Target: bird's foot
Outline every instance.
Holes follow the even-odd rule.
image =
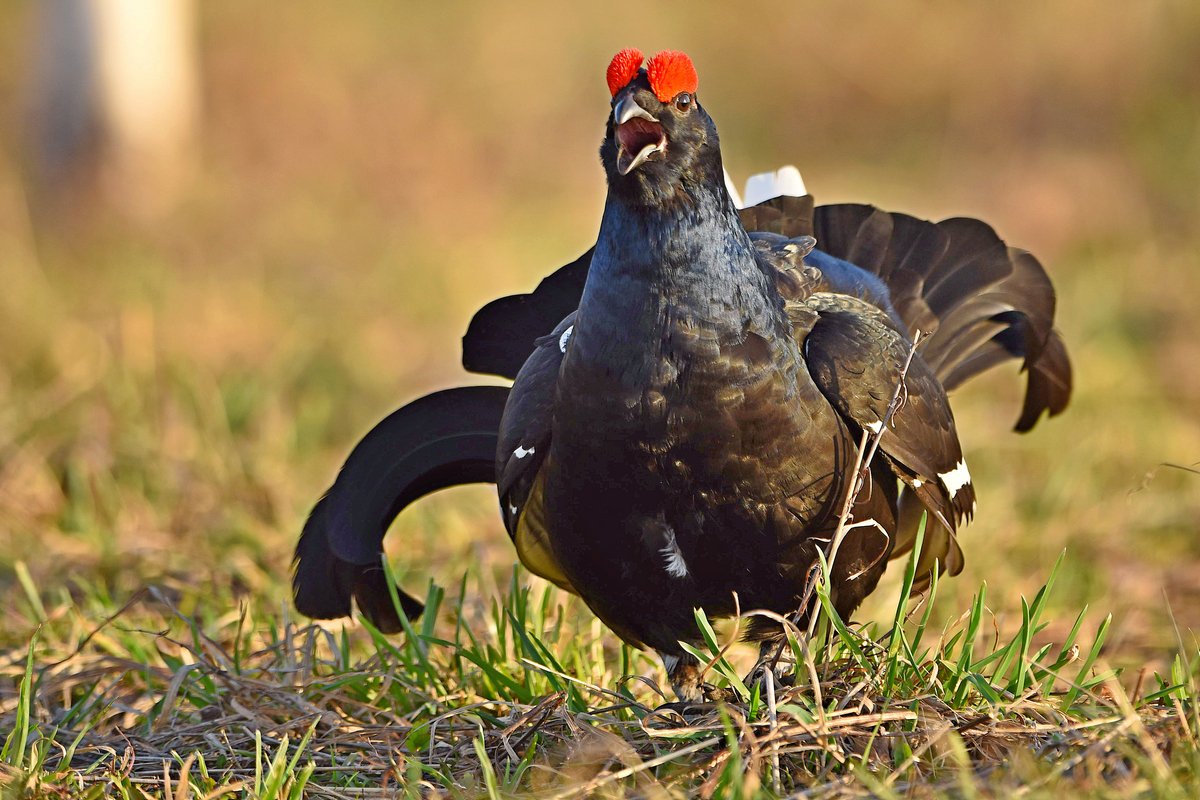
[[[760,647],[759,657],[754,666],[746,677],[745,682],[748,686],[752,686],[756,683],[764,680],[769,672],[772,676],[776,686],[795,686],[795,679],[798,663],[795,654],[787,644],[776,641],[764,641]]]
[[[687,654],[679,656],[659,653],[663,659],[673,691],[679,699],[679,703],[666,703],[663,707],[697,708],[705,706],[712,707],[719,703],[732,703],[738,698],[732,690],[714,686],[703,681],[699,664],[694,658]]]
[[[691,724],[703,719],[717,711],[721,707],[734,703],[737,699],[736,694],[727,688],[716,687],[709,684],[702,684],[701,690],[696,700],[679,700],[672,702],[665,702],[654,709],[654,714],[661,714],[676,715],[687,724]]]

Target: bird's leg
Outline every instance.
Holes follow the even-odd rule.
[[[668,679],[681,704],[688,706],[696,704],[726,702],[733,700],[734,696],[729,690],[718,688],[704,682],[698,659],[687,653],[672,654],[659,651],[667,672]]]
[[[682,703],[697,703],[705,701],[703,687],[698,660],[688,653],[672,654],[659,651],[659,654],[666,670],[668,679],[675,694]]]
[[[765,677],[765,672],[770,671],[778,685],[789,686],[794,685],[794,678],[797,662],[795,654],[783,635],[779,635],[760,641],[759,656],[745,682],[750,685],[755,681]]]

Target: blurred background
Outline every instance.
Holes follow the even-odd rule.
[[[1115,614],[1108,656],[1119,663],[1156,663],[1177,644],[1172,614],[1189,648],[1200,619],[1200,473],[1200,295],[1200,4],[1191,2],[1008,4],[746,4],[550,3],[245,3],[228,0],[8,0],[0,6],[0,603],[0,644],[18,646],[31,633],[30,586],[66,601],[122,600],[146,582],[172,587],[183,607],[227,613],[241,597],[286,613],[291,552],[303,519],[359,436],[394,407],[432,389],[479,381],[460,371],[458,340],[475,308],[498,295],[524,291],[593,242],[605,191],[597,151],[609,103],[603,75],[610,55],[626,46],[689,51],[700,72],[699,97],[719,125],[727,167],[739,184],[750,174],[794,162],[819,202],[861,201],[926,217],[978,216],[1042,259],[1059,290],[1058,319],[1076,367],[1076,393],[1069,412],[1023,436],[1012,435],[1020,388],[1014,367],[963,388],[953,399],[980,496],[977,519],[963,535],[967,568],[941,591],[939,614],[955,616],[984,581],[990,606],[1011,622],[1066,549],[1049,614],[1063,632],[1086,603],[1090,621]],[[515,558],[485,486],[430,497],[396,524],[391,550],[414,590],[430,575],[453,590],[464,569],[478,564],[485,583],[507,575]],[[886,616],[894,574],[861,616]]]

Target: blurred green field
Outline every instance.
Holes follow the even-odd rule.
[[[25,109],[31,1],[0,7],[0,603],[0,653],[20,664],[40,618],[65,619],[73,600],[97,624],[144,585],[164,587],[183,612],[216,619],[247,605],[263,614],[288,615],[290,553],[304,517],[360,434],[395,406],[433,389],[477,381],[460,370],[458,340],[473,310],[497,295],[525,290],[592,242],[605,192],[596,153],[608,104],[602,69],[621,47],[686,49],[699,67],[701,100],[719,125],[727,167],[736,179],[794,162],[819,202],[858,201],[928,217],[975,215],[1041,258],[1059,290],[1058,320],[1076,367],[1076,393],[1067,413],[1023,437],[1011,433],[1020,386],[1013,368],[966,387],[952,399],[980,495],[978,515],[963,535],[966,570],[940,588],[938,615],[958,616],[982,582],[1003,630],[1020,623],[1020,598],[1037,591],[1061,551],[1066,551],[1043,638],[1061,636],[1086,604],[1090,631],[1109,612],[1115,617],[1103,657],[1115,666],[1163,668],[1181,644],[1194,650],[1200,622],[1200,473],[1200,409],[1200,4],[1187,2],[1011,4],[743,4],[612,4],[588,9],[551,3],[449,4],[203,3],[200,22],[203,114],[197,169],[177,207],[154,219],[128,218],[88,191],[48,214],[29,189]],[[395,564],[415,589],[431,576],[454,592],[465,569],[478,570],[482,587],[505,585],[515,559],[487,488],[471,487],[428,499],[398,522],[390,537]],[[886,619],[895,605],[895,574],[859,616]]]

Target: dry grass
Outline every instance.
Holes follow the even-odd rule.
[[[1111,675],[1092,674],[1098,647],[1081,653],[1073,637],[1058,649],[1027,650],[1047,593],[1033,600],[1026,629],[1000,648],[980,647],[987,621],[981,597],[970,616],[933,637],[919,606],[891,631],[847,629],[813,650],[800,635],[790,640],[796,664],[791,684],[768,697],[742,682],[723,645],[710,630],[711,679],[734,699],[719,706],[666,706],[653,664],[636,654],[589,640],[586,612],[577,604],[560,607],[550,589],[539,598],[515,588],[504,604],[485,609],[476,592],[450,610],[456,626],[449,639],[431,635],[431,623],[399,644],[363,629],[349,633],[255,620],[248,609],[205,624],[180,612],[162,590],[148,589],[80,638],[87,615],[76,608],[57,609],[30,643],[30,660],[13,658],[3,670],[20,690],[3,698],[0,717],[11,732],[3,753],[11,789],[35,798],[103,795],[201,797],[244,791],[255,797],[359,797],[434,794],[456,796],[713,796],[889,797],[958,794],[1007,797],[1086,789],[1111,796],[1191,797],[1197,760],[1194,680],[1147,682],[1131,697]]]

